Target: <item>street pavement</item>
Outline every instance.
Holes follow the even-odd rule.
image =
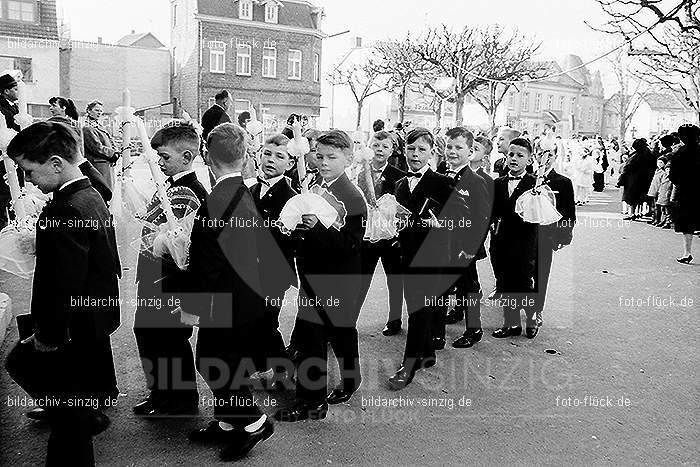
[[[696,464],[700,454],[698,426],[700,400],[697,358],[699,343],[700,263],[685,266],[674,261],[683,252],[681,235],[641,223],[621,221],[618,190],[610,189],[592,196],[591,204],[578,208],[579,220],[572,245],[555,254],[543,329],[533,341],[522,337],[497,340],[489,332],[501,324],[500,310],[488,304],[482,308],[486,337],[472,349],[452,349],[449,343],[461,334],[464,324],[448,325],[448,347],[439,353],[437,366],[419,372],[411,386],[393,393],[385,383],[399,365],[406,336],[384,337],[380,332],[386,318],[387,300],[382,271],[377,272],[359,321],[363,386],[348,403],[331,407],[327,420],[275,425],[275,435],[252,451],[244,463],[251,465],[447,465],[470,464],[503,465]],[[185,433],[209,420],[212,409],[200,403],[200,416],[154,420],[137,419],[130,408],[147,394],[132,331],[134,308],[128,303],[135,298],[134,277],[136,226],[118,227],[124,272],[120,290],[124,301],[122,325],[112,337],[120,391],[117,406],[106,411],[113,422],[109,430],[94,439],[96,460],[101,465],[212,465],[218,462],[218,446],[191,445]],[[0,370],[0,465],[38,465],[44,463],[48,426],[25,419],[23,407],[7,406],[11,399],[24,393]],[[31,283],[0,272],[0,290],[12,296],[15,314],[28,311]],[[266,414],[291,401],[288,394],[257,392]],[[281,325],[286,340],[290,334],[296,309],[291,304],[283,309]],[[485,293],[494,286],[489,261],[479,262],[479,272]],[[0,350],[3,360],[18,338],[14,321]],[[329,358],[331,386],[338,381],[334,359]],[[200,380],[200,396],[206,403],[212,396]],[[696,239],[696,256],[700,257],[700,239]],[[292,303],[293,290],[286,297]]]

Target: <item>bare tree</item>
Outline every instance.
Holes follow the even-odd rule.
[[[631,50],[629,54],[638,57],[639,68],[636,75],[650,84],[663,87],[675,93],[680,93],[687,104],[695,111],[698,122],[700,122],[700,4],[695,0],[668,0],[663,3],[657,0],[595,0],[609,19],[603,27],[591,27],[596,30],[620,36],[628,41],[639,36],[637,42],[645,46],[640,50]],[[662,6],[667,7],[666,11],[662,10]]]
[[[624,52],[619,52],[608,60],[612,67],[619,88],[618,93],[611,98],[613,114],[618,118],[618,141],[625,141],[628,125],[644,99],[645,90],[644,81],[639,79],[635,79],[634,73],[630,67],[630,60],[625,58]]]
[[[374,95],[387,90],[387,81],[378,70],[368,63],[358,64],[335,70],[329,75],[329,82],[334,85],[347,85],[350,89],[356,101],[357,107],[356,128],[360,128],[363,106],[366,99]]]
[[[409,85],[426,72],[427,64],[417,55],[413,41],[409,33],[402,41],[393,40],[375,43],[373,53],[369,60],[369,67],[387,78],[387,91],[398,93],[398,122],[404,121],[406,94],[409,89]]]
[[[545,63],[531,61],[540,46],[515,30],[508,34],[501,26],[493,25],[480,30],[478,36],[478,44],[482,54],[488,59],[481,62],[481,68],[477,70],[479,75],[488,79],[485,83],[469,91],[475,102],[485,110],[489,118],[491,130],[495,127],[496,112],[512,85],[510,82],[531,78],[538,78],[543,76],[549,68]]]
[[[415,52],[423,61],[432,66],[438,75],[454,78],[455,82],[454,94],[456,118],[456,124],[461,125],[463,120],[462,113],[467,94],[486,82],[477,74],[482,68],[482,62],[489,59],[480,53],[478,38],[479,34],[477,29],[467,27],[456,33],[445,25],[438,28],[432,28],[416,42]]]

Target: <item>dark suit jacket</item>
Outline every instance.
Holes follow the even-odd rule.
[[[260,338],[267,333],[264,309],[264,294],[261,288],[258,257],[257,234],[256,229],[263,224],[251,195],[244,183],[241,176],[221,180],[216,184],[200,209],[192,231],[188,272],[191,276],[190,293],[183,295],[181,305],[184,310],[200,317],[199,329],[217,330],[216,335],[222,341],[206,344],[211,350],[211,345],[217,346],[228,355],[258,357],[265,356],[267,341]]]
[[[453,248],[458,253],[463,250],[465,254],[473,255],[478,259],[485,258],[484,242],[489,228],[493,201],[489,192],[488,183],[484,178],[474,171],[467,165],[456,174],[454,180],[456,184],[454,196],[462,196],[466,202],[467,209],[463,214],[457,213],[461,220],[464,219],[464,223],[454,229],[451,233]]]
[[[93,186],[101,196],[106,204],[112,199],[112,192],[101,173],[93,166],[89,160],[86,160],[79,164],[79,167],[83,175],[87,176]]]
[[[34,275],[31,308],[37,338],[45,344],[54,345],[65,344],[69,338],[80,338],[103,337],[112,333],[120,325],[119,291],[118,287],[119,263],[116,241],[109,213],[103,200],[87,179],[82,179],[53,194],[53,200],[46,205],[38,220],[36,236],[36,267]],[[74,303],[78,299],[105,301],[95,304]]]
[[[285,291],[291,285],[297,285],[294,261],[294,247],[291,237],[282,233],[277,224],[281,212],[287,201],[297,194],[292,188],[288,178],[284,177],[268,189],[262,199],[260,196],[262,185],[257,183],[251,187],[251,193],[260,214],[264,222],[264,228],[258,229],[258,237],[262,285],[264,289],[272,294],[278,294]]]
[[[504,277],[516,275],[522,279],[531,275],[536,256],[538,224],[526,223],[515,211],[515,204],[518,197],[535,186],[535,177],[526,173],[515,189],[512,196],[508,196],[508,176],[500,177],[495,180],[494,187],[495,192],[493,213],[494,233],[492,237],[492,250],[496,251],[502,260]],[[519,290],[507,290],[507,292],[519,292]],[[517,281],[522,284],[525,279]]]
[[[136,281],[139,285],[139,294],[145,299],[160,297],[162,294],[172,295],[186,292],[191,279],[187,271],[181,271],[169,254],[162,258],[155,258],[151,255],[141,252],[138,258],[136,276]],[[191,189],[199,200],[200,206],[206,207],[206,200],[207,192],[193,172],[173,182],[172,186],[182,186]]]
[[[422,177],[412,192],[409,191],[408,176],[401,179],[396,186],[396,197],[398,202],[411,211],[407,224],[399,233],[399,237],[404,265],[413,268],[443,268],[449,264],[454,252],[450,251],[450,237],[448,228],[432,229],[422,222],[430,218],[428,209],[440,220],[456,220],[451,216],[457,216],[464,213],[464,200],[456,196],[452,196],[455,183],[452,178],[438,174],[429,169]],[[451,208],[448,203],[457,204]]]
[[[571,180],[551,169],[545,178],[545,184],[549,186],[555,194],[557,211],[563,216],[557,223],[544,226],[540,226],[539,233],[541,241],[545,241],[553,247],[557,246],[558,244],[567,245],[571,243],[576,219],[575,204],[573,188]]]
[[[206,111],[202,116],[201,123],[203,131],[202,136],[204,142],[213,128],[220,124],[231,122],[231,120],[229,116],[223,108],[215,104]]]
[[[403,171],[392,165],[388,164],[381,173],[379,183],[375,183],[375,194],[377,200],[384,194],[395,194],[397,182],[406,176],[406,172]],[[369,200],[369,190],[367,182],[366,170],[363,169],[358,176],[358,186],[365,196],[365,199]]]
[[[320,297],[323,302],[320,307],[333,325],[343,327],[354,327],[360,310],[359,295],[361,280],[361,246],[364,235],[367,212],[366,204],[359,190],[351,183],[346,174],[342,174],[329,188],[329,192],[339,201],[344,204],[347,213],[344,226],[338,230],[333,226],[326,228],[319,222],[311,229],[303,234],[303,239],[298,249],[298,266],[301,285],[307,297]],[[305,319],[320,324],[319,309],[301,304],[297,319]],[[338,300],[338,305],[325,306],[328,298]]]

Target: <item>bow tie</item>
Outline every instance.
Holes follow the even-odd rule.
[[[420,172],[415,172],[409,171],[406,176],[409,177],[413,177],[420,178],[424,175]]]
[[[320,186],[321,186],[321,188],[327,189],[329,188],[329,184],[325,181],[323,181]]]
[[[516,177],[508,176],[508,181],[522,180],[523,178],[523,176],[520,176]]]
[[[257,182],[261,184],[269,187],[270,185],[270,183],[266,180],[260,177],[257,177]]]

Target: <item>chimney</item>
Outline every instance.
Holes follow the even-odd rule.
[[[356,36],[355,37],[351,37],[351,48],[355,49],[356,48],[362,48],[362,37]]]
[[[135,34],[135,30],[133,28],[131,31],[131,34]]]

